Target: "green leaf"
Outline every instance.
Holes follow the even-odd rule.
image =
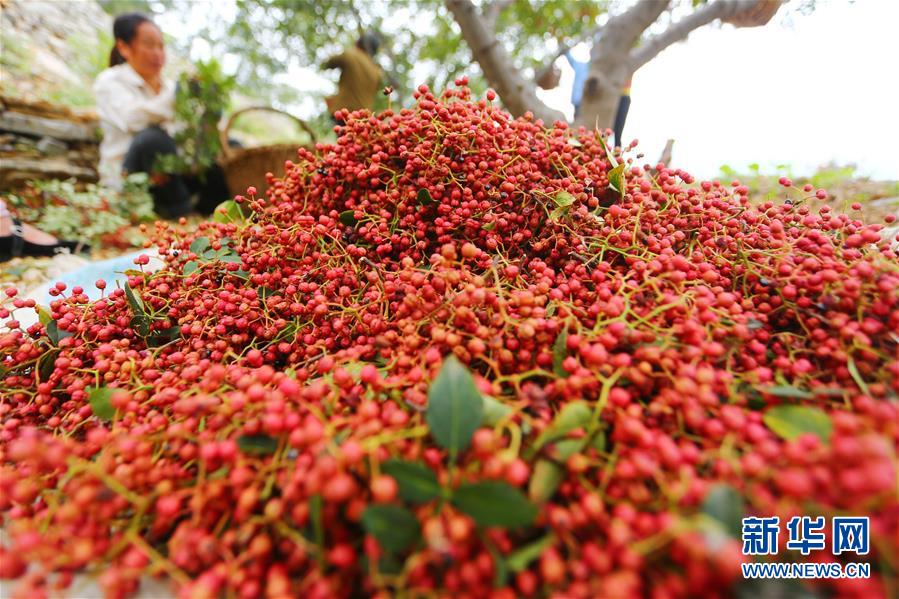
[[[243,435],[237,439],[237,445],[242,452],[253,455],[271,455],[277,450],[278,444],[278,440],[267,435],[258,434],[256,435]]]
[[[324,548],[325,542],[325,532],[323,522],[323,500],[321,495],[315,495],[309,498],[309,512],[313,535],[313,541],[316,546],[316,556],[320,566],[324,566],[325,562]]]
[[[623,198],[626,188],[625,171],[625,164],[621,163],[614,167],[608,174],[609,183],[610,187],[619,193]]]
[[[518,549],[508,556],[505,561],[508,568],[515,572],[520,572],[524,570],[535,560],[541,556],[544,550],[550,547],[555,543],[556,537],[551,533],[543,537]]]
[[[602,147],[605,154],[610,163],[613,169],[620,165],[617,160],[614,156],[612,151],[610,151],[606,143],[605,139],[597,129],[596,136],[598,141]]]
[[[357,219],[355,217],[355,210],[345,210],[339,214],[339,218],[340,222],[346,226],[353,227],[358,223]]]
[[[401,552],[411,547],[420,539],[421,529],[417,517],[407,509],[397,505],[385,504],[375,504],[366,508],[362,515],[362,524],[366,531],[373,536],[384,549],[391,552]]]
[[[478,525],[489,527],[519,528],[532,524],[538,513],[537,506],[530,502],[521,491],[502,481],[483,481],[481,482],[462,485],[454,491],[451,501],[458,509],[472,517]]]
[[[141,338],[145,338],[149,335],[151,320],[144,314],[139,314],[132,318],[130,322],[131,328],[135,330]]]
[[[508,568],[505,560],[495,545],[485,535],[483,538],[485,547],[487,548],[493,562],[494,571],[493,584],[493,588],[498,589],[505,587],[508,583]]]
[[[567,355],[567,347],[568,331],[566,326],[557,337],[553,345],[553,370],[556,375],[563,378],[566,378],[570,375],[563,369],[563,363]]]
[[[230,252],[219,256],[219,260],[226,263],[230,263],[241,264],[243,263],[242,259],[238,253]]]
[[[850,374],[857,385],[861,391],[867,395],[871,395],[869,389],[867,385],[861,376],[853,359],[849,356],[847,364],[847,368]]]
[[[195,261],[189,261],[184,265],[183,272],[184,275],[189,275],[196,271],[199,267],[199,263]]]
[[[403,560],[399,559],[394,553],[385,551],[381,557],[377,561],[375,566],[381,575],[392,576],[396,576],[402,573],[403,567]],[[359,562],[361,571],[369,572],[371,567],[371,562],[368,557],[363,555]]]
[[[541,503],[548,501],[555,493],[565,475],[565,470],[557,464],[547,459],[539,459],[535,465],[529,482],[528,493],[529,497],[534,501]]]
[[[711,488],[702,504],[702,512],[721,523],[725,530],[734,538],[740,538],[742,527],[742,519],[745,514],[745,505],[742,497],[738,491],[728,484],[716,484]]]
[[[103,421],[111,421],[115,415],[115,409],[111,404],[110,400],[112,395],[117,389],[106,387],[89,387],[87,390],[88,400],[93,414]]]
[[[130,322],[130,326],[137,331],[140,336],[146,338],[150,331],[151,320],[145,309],[145,305],[141,298],[133,290],[127,282],[125,284],[125,291],[126,297],[132,309],[134,316]]]
[[[488,426],[494,426],[498,424],[513,412],[512,408],[490,396],[482,395],[483,405],[484,407],[482,424]]]
[[[73,336],[71,332],[65,330],[59,329],[57,321],[52,319],[44,326],[48,337],[54,345],[58,345],[59,341],[62,339]]]
[[[573,195],[565,191],[560,191],[552,198],[557,207],[564,208],[571,206],[574,203],[575,199]]]
[[[208,475],[207,479],[211,480],[215,480],[223,478],[228,475],[230,470],[229,466],[222,466]]]
[[[125,291],[127,299],[135,315],[135,316],[145,314],[144,304],[141,298],[136,294],[134,292],[127,282],[125,284]]]
[[[764,327],[764,324],[760,321],[756,319],[750,318],[747,322],[747,328],[751,331],[755,331],[760,329]]]
[[[579,439],[563,439],[553,444],[554,454],[560,460],[567,460],[572,455],[581,451],[586,445],[588,438],[584,437]]]
[[[177,325],[164,329],[154,331],[147,341],[149,346],[156,347],[167,344],[180,337],[181,327]]]
[[[192,242],[189,249],[193,253],[197,255],[202,255],[204,251],[210,247],[210,242],[209,238],[205,237],[199,237]]]
[[[563,437],[570,432],[575,429],[586,426],[591,420],[593,413],[592,409],[585,401],[575,401],[566,404],[555,417],[551,424],[543,431],[537,439],[533,447],[533,451],[537,451],[547,443]]]
[[[239,204],[233,200],[228,200],[216,206],[212,219],[214,222],[221,223],[239,223],[245,220],[242,210]]]
[[[41,306],[37,306],[37,311],[40,323],[46,327],[49,323],[53,321],[52,317],[48,309]]]
[[[564,207],[560,206],[555,208],[550,212],[549,219],[553,221],[559,221],[567,215],[568,211],[568,207]]]
[[[796,388],[792,386],[784,385],[779,386],[763,387],[757,388],[761,392],[780,397],[800,399],[809,399],[813,398],[813,394]]]
[[[496,221],[492,221],[480,227],[484,230],[489,231],[490,231],[494,230],[496,226]]]
[[[435,201],[428,190],[423,188],[418,191],[417,196],[417,201],[422,205],[429,205],[435,203]]]
[[[453,355],[444,362],[440,372],[429,388],[426,420],[432,435],[440,446],[448,450],[452,457],[469,446],[472,436],[483,420],[483,400],[471,374]]]
[[[815,395],[836,396],[843,396],[848,392],[844,389],[838,388],[817,388],[812,390]]]
[[[823,443],[828,444],[832,429],[832,424],[828,415],[820,409],[815,407],[792,405],[780,405],[768,409],[763,416],[763,420],[767,427],[784,439],[792,440],[804,433],[812,433],[819,437]]]
[[[436,474],[429,468],[423,464],[392,459],[383,463],[381,467],[382,471],[396,480],[399,487],[399,494],[404,500],[419,503],[424,503],[435,499],[441,495],[441,488]]]
[[[55,361],[61,351],[58,349],[53,349],[44,352],[38,359],[37,370],[40,377],[40,382],[47,382],[52,375],[55,369]]]

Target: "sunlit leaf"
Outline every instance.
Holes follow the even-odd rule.
[[[112,396],[116,389],[107,387],[88,387],[87,392],[89,405],[91,406],[92,413],[100,419],[106,421],[112,420],[115,414],[115,410],[110,401]]]
[[[793,440],[804,433],[811,433],[819,437],[822,442],[828,444],[832,430],[832,423],[829,416],[818,408],[808,406],[792,405],[780,405],[768,409],[762,417],[767,427],[784,439]]]
[[[440,372],[429,388],[426,419],[432,435],[439,445],[449,451],[452,456],[467,448],[475,431],[481,424],[483,417],[483,401],[471,373],[453,355],[444,362]]]

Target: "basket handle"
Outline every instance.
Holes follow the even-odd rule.
[[[231,114],[224,127],[219,130],[219,137],[222,154],[226,159],[233,155],[235,151],[229,146],[229,134],[231,126],[237,117],[242,114],[249,111],[266,111],[273,112],[288,116],[296,122],[305,132],[309,134],[313,144],[316,142],[316,136],[306,122],[292,114],[282,110],[277,109],[273,107],[259,105],[261,106],[249,106],[236,111]]]

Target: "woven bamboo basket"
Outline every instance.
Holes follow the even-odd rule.
[[[267,188],[266,174],[271,173],[277,177],[283,176],[285,171],[285,162],[289,160],[296,161],[297,151],[301,144],[282,143],[250,148],[235,148],[229,146],[229,132],[234,122],[239,115],[249,111],[267,111],[286,115],[298,123],[301,129],[309,135],[311,141],[303,147],[312,148],[316,142],[315,134],[303,120],[289,113],[267,106],[250,106],[234,112],[219,133],[222,151],[219,163],[223,169],[229,190],[232,195],[244,194],[249,186],[256,187],[260,196]]]

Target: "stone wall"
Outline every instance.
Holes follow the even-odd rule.
[[[0,96],[0,191],[14,190],[29,179],[74,178],[80,181],[93,182],[97,180],[97,173],[99,134],[96,115],[91,112],[76,112],[63,107],[40,101],[30,101]]]
[[[92,110],[74,110],[44,100],[51,97],[68,105],[92,106],[91,87],[95,69],[102,67],[102,55],[109,50],[112,19],[94,0],[0,0],[0,28],[3,38],[2,67],[0,102],[0,191],[12,191],[29,179],[70,178],[90,182],[97,180],[97,171],[99,135],[96,116]]]
[[[4,52],[3,86],[5,94],[32,98],[43,97],[48,89],[66,85],[89,89],[90,80],[79,66],[83,65],[85,52],[109,53],[112,19],[94,0],[0,0],[0,24],[2,28]],[[79,39],[83,45],[74,44]]]

